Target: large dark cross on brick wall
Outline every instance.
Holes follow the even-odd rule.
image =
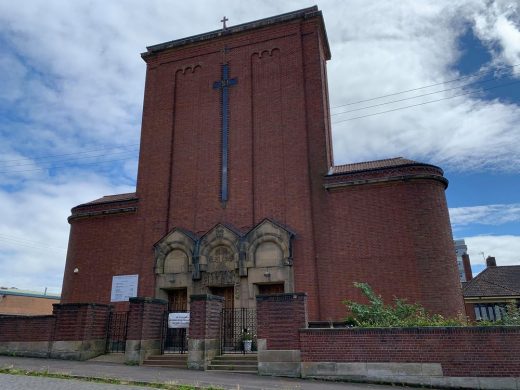
[[[221,80],[214,82],[213,88],[220,90],[221,104],[221,133],[222,137],[221,146],[221,193],[220,195],[221,201],[224,206],[228,199],[228,144],[229,122],[229,96],[228,87],[237,84],[237,78],[229,78],[229,64],[222,64],[221,69]]]

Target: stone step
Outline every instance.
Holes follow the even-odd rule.
[[[245,360],[224,360],[214,359],[211,361],[211,365],[228,365],[247,366],[257,366],[257,361]]]
[[[228,354],[224,355],[221,355],[214,358],[214,360],[240,360],[257,361],[257,355],[255,354]]]
[[[180,354],[178,355],[153,355],[149,356],[146,360],[151,360],[149,361],[155,360],[159,360],[164,361],[162,360],[173,361],[187,361],[187,354]]]
[[[153,355],[144,360],[143,365],[146,366],[162,367],[179,368],[187,368],[187,354],[167,354],[165,355]]]
[[[220,371],[241,372],[256,373],[258,370],[257,365],[239,365],[241,366],[229,364],[222,365],[214,364],[213,363],[208,366],[208,370]]]

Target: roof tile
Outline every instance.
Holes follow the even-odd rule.
[[[463,293],[464,297],[508,296],[513,296],[520,295],[520,265],[515,266],[503,266],[489,267],[463,286]]]

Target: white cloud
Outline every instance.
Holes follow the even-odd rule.
[[[493,225],[499,225],[512,222],[520,222],[520,203],[514,204],[501,204],[451,208],[449,210],[451,222],[454,227],[472,225],[470,224]]]
[[[461,54],[457,40],[466,24],[477,23],[492,10],[497,16],[487,21],[494,26],[501,20],[508,25],[508,32],[480,34],[481,38],[503,49],[493,53],[493,64],[512,64],[512,54],[506,59],[501,53],[516,53],[519,16],[513,12],[498,12],[504,7],[491,3],[464,1],[436,2],[425,5],[421,2],[401,2],[397,3],[371,2],[372,6],[364,7],[365,2],[352,1],[337,14],[349,23],[340,24],[337,19],[329,31],[333,52],[333,59],[329,65],[332,106],[371,98],[453,79],[460,75],[453,69]],[[332,117],[336,164],[340,163],[396,156],[403,156],[429,162],[460,171],[481,169],[514,170],[520,166],[520,133],[517,128],[520,118],[520,107],[515,104],[484,100],[478,95],[468,95],[421,106],[355,120],[340,122],[346,119],[452,96],[459,93],[445,92],[413,100]],[[441,90],[454,85],[450,84],[333,110],[333,114],[342,111]],[[324,13],[327,20],[330,14]]]
[[[69,230],[67,218],[70,214],[70,209],[78,204],[98,198],[114,191],[118,193],[133,191],[133,187],[123,186],[114,186],[102,177],[91,174],[85,174],[81,176],[62,176],[38,182],[29,181],[24,188],[14,192],[0,190],[0,255],[0,285],[5,286],[41,290],[48,286],[51,291],[60,291],[66,252]]]
[[[43,165],[33,156],[52,155],[138,142],[146,65],[138,56],[147,46],[219,28],[223,10],[231,24],[237,24],[313,5],[312,1],[266,1],[251,3],[239,0],[183,2],[122,0],[117,2],[48,0],[49,1],[0,2],[0,150],[2,160],[25,158],[35,169]],[[453,68],[461,54],[456,41],[468,23],[491,51],[495,65],[519,63],[519,6],[509,1],[476,2],[469,0],[448,0],[432,2],[402,1],[398,2],[353,0],[349,1],[331,0],[321,2],[333,56],[327,67],[332,106],[448,80],[460,76]],[[520,167],[520,108],[514,104],[483,100],[477,96],[466,96],[392,113],[336,124],[333,131],[336,162],[341,163],[401,155],[461,170],[488,168],[512,171]],[[137,161],[133,159],[100,173],[89,173],[88,167],[83,170],[59,169],[57,178],[42,170],[5,174],[0,163],[0,235],[23,238],[26,246],[0,241],[0,284],[25,288],[60,287],[64,258],[61,253],[28,246],[66,247],[68,236],[67,216],[72,206],[107,194],[132,191]],[[465,210],[461,208],[452,215],[461,224],[469,224],[474,215],[479,215],[486,221],[497,216],[505,220],[507,210]],[[473,237],[486,254],[492,252],[480,238]],[[489,243],[498,242],[496,236],[491,236]],[[334,122],[349,116],[335,116]]]
[[[485,265],[484,257],[491,256],[496,258],[497,265],[501,266],[510,265],[516,265],[520,264],[520,236],[514,235],[483,235],[481,236],[465,237],[465,242],[468,248],[468,252],[473,266],[478,265]]]

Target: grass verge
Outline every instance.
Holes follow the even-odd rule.
[[[213,387],[204,387],[188,385],[172,384],[148,382],[144,382],[111,378],[107,378],[91,377],[72,375],[61,373],[57,373],[46,371],[34,371],[9,367],[0,368],[0,374],[18,375],[50,378],[59,379],[71,379],[97,383],[135,386],[148,387],[157,389],[178,390],[222,390],[221,388]]]

